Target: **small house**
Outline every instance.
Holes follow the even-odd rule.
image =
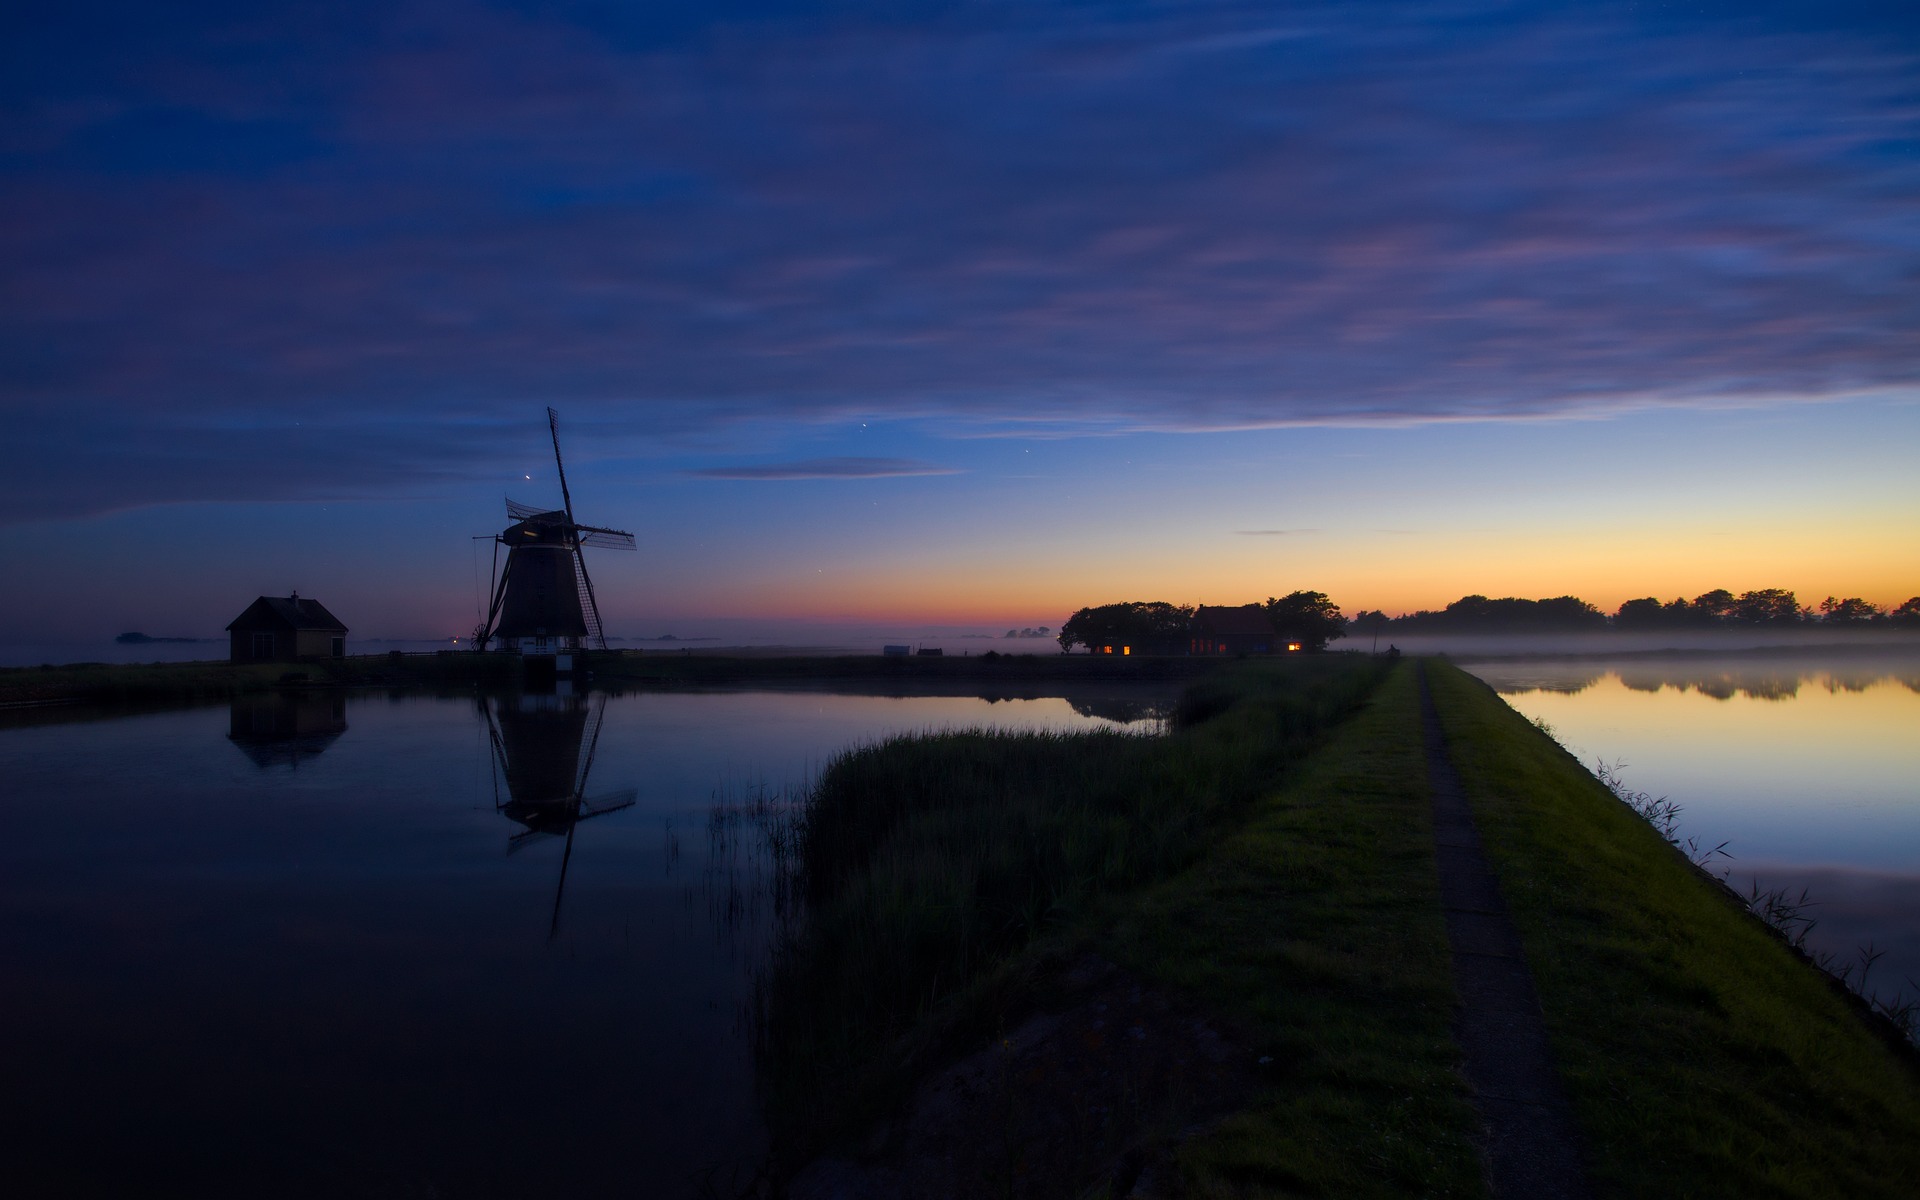
[[[1196,655],[1212,655],[1268,653],[1274,649],[1276,633],[1264,607],[1258,603],[1239,606],[1199,606],[1193,617],[1190,653]]]
[[[346,627],[317,600],[300,598],[296,592],[286,598],[261,596],[227,626],[231,641],[230,661],[290,661],[298,659],[345,656]]]

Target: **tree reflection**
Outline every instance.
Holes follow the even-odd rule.
[[[1833,667],[1811,663],[1746,663],[1640,660],[1605,668],[1581,664],[1487,664],[1468,667],[1504,694],[1545,693],[1576,695],[1613,678],[1628,691],[1652,695],[1666,689],[1693,693],[1723,701],[1737,697],[1768,701],[1784,701],[1796,698],[1802,688],[1813,687],[1832,693],[1862,693],[1881,683],[1893,683],[1920,692],[1920,675],[1909,669],[1872,666]]]

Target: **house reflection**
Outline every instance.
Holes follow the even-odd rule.
[[[345,698],[341,693],[310,692],[281,692],[235,698],[231,703],[229,739],[262,770],[283,766],[296,770],[301,763],[322,753],[346,731]]]
[[[586,794],[607,700],[604,693],[593,700],[563,691],[558,694],[523,693],[501,698],[480,697],[478,703],[490,737],[495,809],[522,828],[508,837],[507,849],[510,854],[546,837],[565,839],[549,934],[557,931],[575,829],[581,821],[633,806],[638,799],[636,787],[588,798]]]

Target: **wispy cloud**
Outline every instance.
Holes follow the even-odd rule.
[[[1031,3],[921,16],[859,8],[704,17],[652,9],[437,12],[339,4],[324,24],[250,8],[240,17],[187,11],[161,25],[60,9],[17,35],[0,146],[0,405],[44,416],[41,472],[89,476],[101,506],[248,490],[192,470],[141,471],[139,454],[94,471],[92,430],[139,425],[157,462],[194,459],[200,425],[235,413],[287,425],[317,411],[348,421],[405,411],[422,425],[524,413],[535,396],[584,421],[666,433],[805,425],[857,412],[1023,436],[1593,417],[1649,406],[1799,400],[1920,383],[1920,164],[1912,82],[1920,34],[1764,5],[1733,20],[1631,17],[1585,4],[1494,7],[1467,21],[1452,8],[1294,5],[1284,28],[1261,5],[1102,7]],[[252,488],[323,488],[340,463],[300,453]],[[464,474],[483,448],[456,438],[419,446],[419,474]],[[0,477],[19,475],[26,451],[0,449]]]
[[[961,473],[956,469],[908,459],[859,457],[830,457],[769,464],[692,469],[688,474],[706,478],[734,480],[790,480],[857,479],[951,475]]]
[[[1276,537],[1293,536],[1318,533],[1318,529],[1304,528],[1306,529],[1273,529],[1235,530],[1234,533],[1239,536]]]

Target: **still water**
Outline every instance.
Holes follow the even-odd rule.
[[[1808,947],[1852,961],[1866,944],[1885,952],[1868,982],[1889,997],[1903,986],[1909,995],[1920,995],[1920,657],[1910,652],[1888,657],[1651,658],[1619,661],[1511,660],[1461,664],[1496,688],[1514,709],[1550,724],[1557,738],[1590,768],[1597,759],[1619,764],[1627,786],[1682,805],[1679,833],[1709,848],[1725,843],[1731,858],[1717,858],[1712,868],[1745,894],[1756,880],[1762,888],[1804,889],[1814,902]]]
[[[836,751],[897,732],[954,727],[1151,729],[1170,695],[1114,689],[1062,698],[749,692],[568,697],[274,696],[220,707],[0,729],[0,947],[5,993],[0,1039],[9,1179],[30,1184],[11,1194],[444,1197],[692,1195],[745,1178],[760,1142],[742,1011],[769,925],[732,812],[756,795],[801,784]]]

